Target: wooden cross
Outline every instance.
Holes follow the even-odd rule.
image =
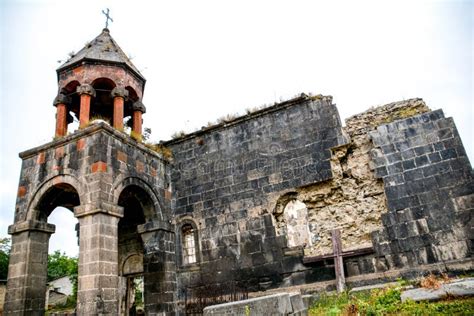
[[[112,23],[113,21],[114,20],[110,17],[109,12],[109,8],[107,8],[107,12],[106,13],[103,9],[102,12],[106,17],[106,25],[105,27],[107,30],[108,26],[109,19]]]
[[[342,246],[340,233],[340,229],[335,229],[331,231],[333,252],[335,268],[336,280],[336,288],[338,293],[344,292],[345,288],[345,279],[343,262],[342,251]]]
[[[336,288],[338,293],[345,291],[345,280],[343,260],[344,257],[354,257],[374,253],[373,247],[364,248],[348,251],[342,251],[342,246],[340,234],[340,230],[338,229],[331,230],[333,253],[313,257],[309,257],[303,258],[303,264],[312,263],[334,258],[335,273],[336,275]]]

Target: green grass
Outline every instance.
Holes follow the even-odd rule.
[[[468,298],[452,299],[436,302],[419,302],[407,301],[402,303],[400,299],[401,292],[400,287],[391,287],[389,288],[348,294],[348,292],[330,295],[324,294],[316,301],[314,302],[309,311],[309,315],[334,316],[345,315],[349,316],[356,315],[379,316],[384,315],[417,315],[421,316],[426,315],[432,316],[437,315],[474,315],[474,298]]]

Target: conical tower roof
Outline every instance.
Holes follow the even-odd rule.
[[[100,34],[66,62],[62,66],[57,69],[58,74],[64,70],[72,67],[84,61],[117,64],[126,66],[131,71],[145,82],[145,78],[142,75],[111,36],[108,29],[104,28]]]

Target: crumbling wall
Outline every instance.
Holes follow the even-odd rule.
[[[345,259],[345,271],[352,276],[403,267],[409,252],[415,257],[415,250],[419,252],[419,262],[429,263],[430,254],[418,247],[448,235],[461,248],[453,258],[465,256],[467,232],[462,234],[462,243],[455,233],[445,233],[451,224],[444,225],[427,211],[417,223],[412,219],[422,213],[412,213],[398,207],[413,201],[406,194],[411,190],[424,190],[426,200],[428,192],[445,196],[447,191],[436,190],[436,184],[443,182],[444,174],[425,184],[417,181],[418,189],[411,183],[416,174],[433,173],[447,164],[437,164],[436,159],[451,159],[447,174],[450,182],[458,175],[463,183],[451,190],[460,217],[466,217],[472,206],[472,180],[468,176],[470,168],[452,122],[431,111],[421,99],[406,100],[371,109],[347,119],[345,128],[340,127],[337,112],[329,97],[315,98],[302,97],[242,118],[201,131],[167,143],[175,156],[175,167],[172,172],[173,194],[173,207],[175,218],[190,217],[196,222],[201,256],[196,264],[179,266],[178,279],[182,299],[184,289],[202,284],[223,284],[230,281],[243,282],[250,291],[310,283],[334,278],[334,271],[330,262],[309,258],[332,253],[330,231],[334,228],[341,228],[343,251],[374,247],[374,253],[358,255]],[[442,230],[433,235],[425,234],[426,225],[442,226]],[[405,151],[413,155],[404,165],[401,160]],[[408,231],[417,225],[422,236],[414,240],[415,231]],[[393,140],[384,132],[391,128],[397,133]],[[434,213],[439,214],[443,209],[440,203]],[[458,218],[453,225],[461,225],[462,220]],[[397,208],[396,215],[391,213],[395,204]],[[294,207],[302,202],[306,207]],[[435,149],[440,153],[429,156]],[[301,229],[306,221],[307,230]]]
[[[332,149],[331,164],[333,179],[297,189],[289,198],[303,202],[308,207],[308,227],[312,237],[305,247],[305,256],[316,256],[332,253],[331,230],[337,228],[341,229],[341,235],[343,250],[353,250],[372,246],[371,233],[382,227],[381,214],[387,212],[383,181],[375,176],[370,153],[374,147],[369,137],[368,133],[380,125],[428,111],[430,110],[421,99],[412,99],[378,107],[348,118],[344,130],[348,137],[349,143]],[[277,227],[288,225],[283,216],[278,216],[279,206],[274,211]],[[285,234],[292,233],[280,228],[276,233]],[[288,235],[288,239],[293,237]]]
[[[363,248],[372,246],[370,232],[381,228],[381,213],[386,212],[385,199],[382,182],[375,178],[372,172],[367,167],[363,170],[351,169],[350,165],[356,161],[368,163],[370,158],[367,151],[352,143],[351,144],[335,149],[331,161],[334,179],[326,182],[303,188],[299,190],[298,198],[308,206],[309,226],[315,237],[313,245],[305,249],[305,256],[314,256],[332,253],[331,230],[337,228],[341,229],[341,235],[343,250]]]

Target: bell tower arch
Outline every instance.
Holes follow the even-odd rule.
[[[108,28],[104,30],[58,69],[58,93],[53,103],[56,108],[55,137],[53,141],[20,153],[22,164],[13,225],[8,228],[13,238],[4,315],[44,315],[48,244],[50,235],[54,233],[56,227],[48,222],[48,215],[58,206],[71,210],[79,222],[79,257],[77,307],[77,315],[112,315],[125,314],[120,309],[120,280],[123,275],[138,273],[143,274],[145,293],[145,312],[149,314],[175,311],[176,285],[174,229],[171,225],[171,195],[169,191],[170,163],[167,158],[145,146],[141,141],[142,129],[142,115],[146,110],[142,102],[145,79],[127,57],[112,37]],[[80,123],[76,131],[68,130],[68,124],[75,120]],[[130,133],[125,127],[125,121],[130,126]]]

